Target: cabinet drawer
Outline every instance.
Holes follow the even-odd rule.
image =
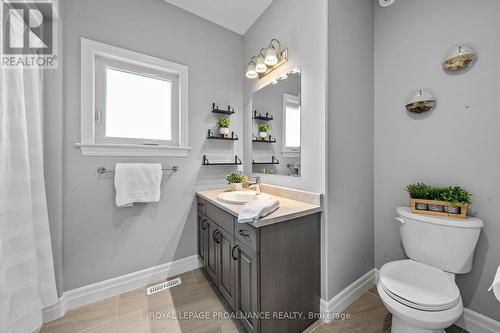
[[[197,208],[199,213],[206,214],[206,202],[205,200],[198,197],[197,198]]]
[[[234,233],[234,217],[230,214],[215,206],[205,201],[205,215],[211,219],[228,232],[232,234]]]
[[[260,252],[258,250],[258,233],[257,229],[246,224],[235,223],[235,234],[236,238],[251,249],[256,252]]]

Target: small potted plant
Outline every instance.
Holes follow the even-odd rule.
[[[231,122],[229,118],[222,118],[217,121],[217,125],[219,126],[219,132],[220,136],[225,138],[228,137],[229,137],[229,127]]]
[[[261,140],[266,140],[267,136],[268,138],[268,133],[270,130],[270,128],[268,124],[260,124],[259,127],[259,136]]]
[[[417,183],[413,184],[408,184],[405,190],[409,193],[410,198],[415,199],[427,199],[429,198],[429,194],[430,186],[427,185],[423,183]],[[426,203],[422,203],[416,202],[415,206],[417,210],[427,210],[428,208],[428,204]]]
[[[471,194],[463,188],[459,187],[450,187],[452,186],[445,188],[441,194],[441,201],[445,201],[450,203],[450,205],[444,205],[444,211],[451,214],[461,214],[461,208],[460,204],[471,204]]]
[[[248,177],[244,175],[240,172],[233,172],[227,176],[226,179],[230,185],[232,191],[241,191],[243,187],[243,183],[248,181]]]
[[[429,215],[442,216],[465,219],[466,218],[468,206],[471,202],[471,194],[463,188],[450,186],[446,187],[439,187],[431,186],[421,183],[407,185],[406,190],[409,194],[410,198],[410,208],[412,213]]]
[[[429,200],[437,201],[441,201],[442,199],[442,194],[445,192],[446,188],[440,187],[430,187],[429,192]],[[429,203],[428,206],[428,210],[435,212],[443,212],[444,210],[444,205],[437,203]]]

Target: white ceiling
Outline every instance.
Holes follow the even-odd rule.
[[[274,0],[164,0],[167,2],[226,28],[243,35],[268,7]]]

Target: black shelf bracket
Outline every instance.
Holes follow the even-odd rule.
[[[257,112],[257,110],[254,110],[253,115],[253,119],[261,120],[266,121],[270,121],[274,119],[273,116],[266,112],[266,114],[265,115],[261,115],[263,114]]]
[[[237,135],[236,135],[233,130],[231,133],[231,136],[229,137],[216,136],[212,130],[210,129],[209,128],[207,135],[207,139],[222,140],[235,141],[239,139]]]
[[[261,139],[258,137],[257,136],[253,136],[252,142],[267,143],[275,143],[278,141],[275,138],[270,135],[269,134],[267,139]]]
[[[276,165],[280,163],[278,159],[276,159],[273,155],[272,158],[271,162],[255,162],[253,159],[252,164],[255,165]]]
[[[220,107],[215,104],[216,103],[212,103],[212,113],[216,113],[221,114],[231,115],[235,113],[234,108],[231,108],[230,104],[227,108],[227,110],[223,110],[219,108]]]
[[[206,155],[203,155],[203,160],[202,165],[209,166],[209,165],[218,166],[229,166],[242,165],[242,161],[239,159],[237,155],[235,155],[234,160],[234,162],[228,162],[216,163],[212,163],[207,159]]]

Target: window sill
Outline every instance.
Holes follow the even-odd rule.
[[[140,156],[143,157],[187,157],[191,147],[156,146],[123,144],[91,144],[75,143],[76,146],[80,147],[83,156],[109,156],[132,157]]]

